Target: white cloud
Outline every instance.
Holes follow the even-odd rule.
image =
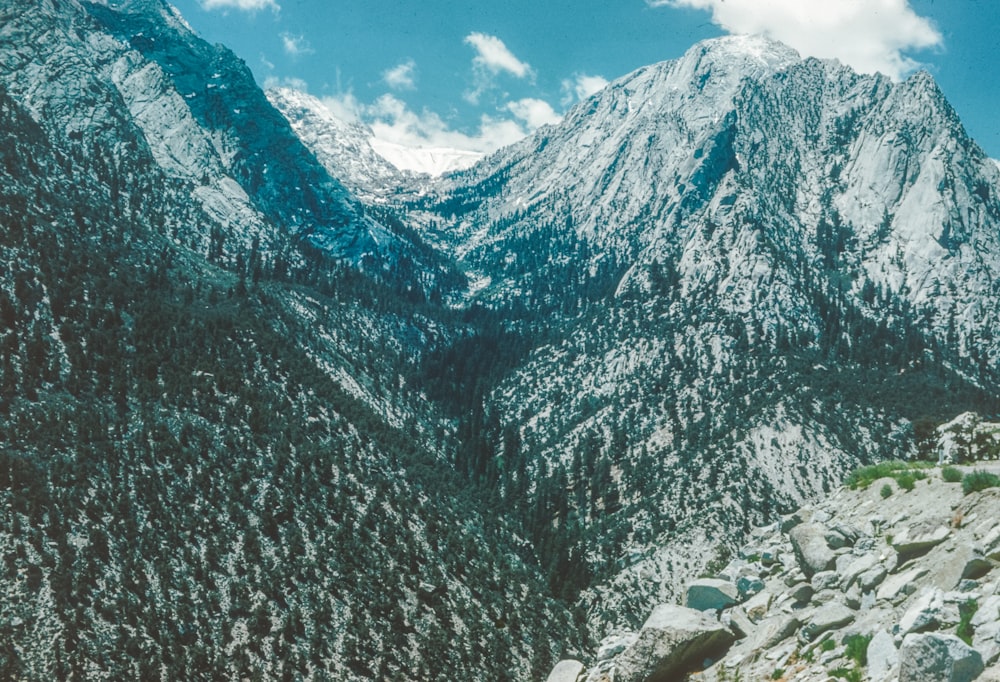
[[[711,11],[713,23],[732,33],[759,33],[786,43],[804,55],[822,58],[836,58],[862,72],[869,73],[878,71],[898,80],[920,65],[905,55],[903,51],[936,47],[942,44],[942,36],[931,21],[916,14],[906,0],[745,0],[646,0],[651,6],[683,7]]]
[[[574,74],[574,78],[563,80],[561,85],[564,95],[561,101],[562,106],[568,106],[573,103],[584,99],[599,91],[608,85],[609,81],[600,75]]]
[[[518,59],[506,46],[500,38],[482,33],[474,32],[465,37],[464,42],[474,48],[477,54],[473,61],[476,66],[493,74],[506,72],[518,78],[525,78],[533,74],[530,65]]]
[[[364,110],[365,117],[376,138],[399,145],[416,148],[448,148],[487,153],[522,139],[528,133],[517,121],[481,116],[479,130],[471,134],[451,129],[447,122],[435,113],[427,110],[420,113],[410,110],[404,102],[390,94],[384,94]]]
[[[207,10],[220,9],[236,9],[246,11],[256,11],[266,9],[270,9],[274,11],[280,10],[280,6],[273,0],[201,0],[202,7]]]
[[[515,117],[523,121],[532,131],[544,125],[556,124],[562,120],[562,116],[555,112],[551,105],[542,100],[533,98],[525,98],[517,101],[509,102],[506,107]]]
[[[308,91],[308,85],[304,80],[293,77],[278,77],[271,75],[264,78],[264,89],[287,88],[304,92]]]
[[[335,96],[322,97],[321,101],[326,108],[335,116],[340,119],[349,123],[360,123],[363,121],[365,106],[356,98],[352,92],[349,91]]]
[[[394,67],[383,72],[383,80],[389,87],[395,90],[414,90],[416,86],[415,81],[415,77],[416,65],[414,60],[410,59]]]
[[[503,110],[510,112],[511,117],[481,115],[477,130],[466,132],[453,129],[449,122],[431,110],[414,111],[401,99],[390,93],[383,94],[371,104],[362,103],[351,91],[330,97],[320,100],[337,118],[352,123],[363,123],[368,126],[378,140],[405,147],[420,149],[452,149],[485,154],[521,140],[540,126],[559,122],[561,118],[547,102],[529,98],[507,103]]]
[[[284,31],[280,36],[284,50],[287,54],[293,57],[297,57],[306,54],[312,54],[313,50],[308,42],[303,35],[294,35]]]

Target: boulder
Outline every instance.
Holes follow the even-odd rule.
[[[795,603],[808,603],[815,593],[815,591],[811,584],[803,582],[796,585],[792,586],[788,593],[789,595]]]
[[[743,639],[752,635],[755,631],[756,627],[743,609],[737,606],[730,609],[723,615],[723,622],[732,629],[739,639]]]
[[[633,632],[613,634],[606,637],[600,642],[597,653],[597,660],[602,661],[610,659],[622,652],[636,640],[638,634]]]
[[[756,594],[742,605],[745,612],[753,622],[757,622],[764,618],[771,604],[773,598],[772,594],[766,591],[763,591]]]
[[[812,641],[819,635],[829,630],[837,629],[852,622],[856,615],[854,611],[839,602],[830,602],[817,609],[801,631],[802,636],[805,641]]]
[[[876,595],[877,599],[891,602],[895,604],[911,594],[916,590],[915,585],[916,581],[923,577],[930,571],[925,567],[919,566],[899,574],[888,577],[879,588]]]
[[[883,582],[887,576],[888,572],[885,566],[881,564],[877,564],[870,569],[864,572],[857,577],[857,585],[861,588],[864,593],[872,590]]]
[[[878,558],[875,554],[869,553],[852,559],[840,572],[842,578],[841,583],[843,589],[847,589],[859,579],[861,575],[874,568],[879,564]]]
[[[739,602],[739,591],[734,583],[724,580],[707,578],[696,580],[689,584],[686,591],[685,604],[688,608],[700,611],[721,610]]]
[[[819,592],[837,587],[841,582],[841,576],[835,571],[820,571],[812,576],[810,584],[815,592]]]
[[[972,682],[983,672],[984,666],[981,654],[954,635],[935,633],[911,634],[905,637],[899,652],[900,663],[899,682]]]
[[[905,636],[910,633],[914,633],[937,627],[941,622],[941,615],[944,604],[943,593],[938,588],[931,588],[926,590],[917,597],[899,620],[899,633]]]
[[[781,614],[764,619],[757,624],[757,628],[751,639],[751,650],[758,650],[767,649],[774,646],[793,635],[800,625],[800,620],[793,614]]]
[[[550,673],[546,682],[577,682],[585,670],[585,666],[581,662],[570,659],[559,661]]]
[[[882,682],[888,680],[899,661],[899,654],[892,635],[885,630],[880,630],[872,637],[867,649],[868,675],[871,682]]]
[[[977,682],[1000,682],[1000,665],[995,665],[986,669],[977,680]]]
[[[836,556],[832,549],[828,546],[825,538],[826,530],[823,526],[813,523],[801,523],[790,530],[789,536],[793,549],[803,572],[810,578],[816,573],[829,570],[835,565]]]
[[[741,576],[736,584],[737,589],[741,600],[744,600],[761,592],[765,587],[765,583],[758,578],[750,576]]]
[[[978,608],[972,617],[970,623],[974,630],[973,645],[982,655],[987,665],[994,664],[1000,657],[1000,596],[992,595],[981,601]]]
[[[924,553],[942,542],[950,536],[951,530],[946,526],[924,522],[920,522],[904,528],[893,536],[891,544],[897,553],[908,558]]]
[[[674,605],[664,604],[656,607],[645,623],[636,641],[617,657],[615,682],[669,682],[680,679],[686,673],[699,668],[706,659],[721,656],[735,640],[733,633],[715,619],[700,611]]]
[[[776,547],[770,547],[770,548],[763,550],[760,557],[761,564],[764,566],[771,566],[778,563],[780,556],[780,548]]]

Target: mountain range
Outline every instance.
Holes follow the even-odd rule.
[[[833,489],[851,468],[886,458],[932,456],[936,427],[966,412],[999,413],[1000,170],[969,137],[931,77],[922,71],[899,83],[800,55],[764,37],[728,37],[699,43],[680,59],[646,67],[609,84],[552,125],[465,168],[469,158],[385,151],[362,124],[339,121],[314,98],[288,89],[263,92],[235,54],[205,42],[162,0],[14,0],[0,9],[0,345],[0,432],[3,576],[0,580],[0,676],[12,679],[537,679],[616,629],[637,628],[655,603],[677,598],[686,583],[739,547],[749,530]]]

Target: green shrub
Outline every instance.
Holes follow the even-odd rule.
[[[949,466],[945,466],[941,472],[942,478],[945,482],[956,483],[961,481],[963,477],[962,473],[959,469]]]
[[[859,667],[863,667],[867,665],[867,650],[872,638],[870,635],[853,634],[845,637],[843,641],[846,657],[854,661]]]
[[[820,645],[820,650],[824,652],[828,652],[833,650],[836,646],[835,640],[831,637],[823,641]]]
[[[829,672],[832,677],[843,679],[847,682],[862,682],[863,677],[861,669],[855,668],[849,668],[841,667]]]
[[[851,472],[845,480],[845,484],[853,490],[858,488],[865,489],[875,481],[881,478],[892,477],[898,480],[902,476],[912,476],[914,480],[920,480],[926,478],[926,474],[923,470],[933,465],[926,462],[907,462],[900,460],[893,460],[872,465],[863,466]]]
[[[784,675],[784,668],[776,668],[771,675],[771,680],[777,680],[781,679]]]
[[[960,621],[956,629],[956,635],[971,647],[974,633],[974,629],[970,622],[978,609],[978,602],[973,599],[969,599],[959,606]]]
[[[914,490],[916,478],[911,472],[907,472],[897,475],[895,478],[901,489],[908,491]]]
[[[892,487],[888,484],[884,484],[880,490],[880,494],[883,499],[887,498],[892,495]]]
[[[963,493],[967,495],[972,493],[978,491],[993,487],[1000,487],[1000,476],[984,470],[975,470],[964,475],[962,482]]]

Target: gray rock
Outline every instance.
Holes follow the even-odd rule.
[[[976,580],[983,577],[995,567],[995,562],[981,554],[975,553],[967,559],[966,563],[961,576],[962,580]]]
[[[855,612],[843,604],[836,602],[832,602],[819,607],[803,627],[801,633],[804,641],[812,641],[819,635],[830,630],[837,629],[852,622],[856,616]]]
[[[804,523],[793,527],[788,536],[803,572],[809,577],[819,572],[829,570],[834,566],[836,556],[825,540],[826,530],[823,526],[812,523]]]
[[[656,607],[645,623],[636,641],[617,657],[615,682],[669,682],[683,678],[683,674],[701,666],[705,659],[718,656],[725,652],[735,639],[733,633],[718,621],[699,611],[675,605],[664,604]]]
[[[799,525],[806,522],[811,519],[811,513],[805,509],[801,509],[782,518],[780,525],[780,531],[786,534]]]
[[[862,600],[862,594],[858,585],[854,583],[847,591],[843,593],[843,599],[845,604],[850,608],[857,611],[861,606]]]
[[[939,589],[929,588],[919,595],[909,607],[899,621],[899,634],[905,635],[924,631],[938,626],[942,620],[942,610],[944,605],[943,594]]]
[[[810,584],[815,592],[819,592],[837,587],[841,581],[841,576],[835,571],[822,571],[813,575]]]
[[[726,580],[708,578],[694,581],[688,585],[685,598],[685,604],[688,608],[700,611],[721,610],[739,602],[739,591],[736,585]]]
[[[802,622],[793,614],[781,614],[764,619],[757,624],[757,629],[751,639],[751,649],[756,650],[771,648],[793,635]]]
[[[910,557],[927,551],[947,539],[952,531],[946,526],[922,522],[904,528],[893,536],[891,545],[896,552],[905,557]]]
[[[853,558],[840,572],[842,579],[841,585],[843,589],[847,589],[858,580],[861,575],[879,565],[878,557],[874,554],[865,554],[861,556]]]
[[[743,604],[742,607],[752,621],[757,622],[764,618],[770,606],[773,596],[769,592],[763,591],[755,595]]]
[[[991,665],[1000,658],[1000,596],[992,595],[981,601],[977,610],[970,622],[974,630],[973,645],[982,655],[986,664]]]
[[[758,578],[747,576],[743,576],[738,579],[736,586],[741,599],[745,599],[762,591],[765,586],[764,582]]]
[[[922,566],[918,566],[902,573],[888,577],[878,590],[876,596],[878,600],[888,601],[892,603],[897,603],[914,592],[916,588],[915,585],[916,581],[923,577],[929,572],[927,568]]]
[[[756,631],[756,627],[743,609],[738,606],[730,609],[724,614],[723,622],[732,629],[737,636],[742,639],[750,637]]]
[[[972,682],[983,672],[984,666],[981,654],[954,635],[934,633],[912,634],[905,637],[899,653],[900,663],[899,682]]]
[[[613,634],[606,637],[600,642],[597,653],[597,660],[602,661],[610,659],[622,652],[637,639],[639,633],[630,632],[619,634]]]
[[[842,534],[836,530],[828,530],[826,533],[824,538],[828,546],[833,549],[838,549],[851,546],[852,543]]]
[[[799,583],[799,584],[792,586],[788,594],[796,603],[808,603],[815,593],[814,589],[810,583]]]
[[[891,674],[899,661],[899,655],[893,637],[885,630],[879,630],[872,638],[867,649],[868,669],[868,675],[871,682],[882,682],[890,679]]]
[[[585,667],[581,662],[570,659],[559,661],[550,673],[546,682],[576,682],[585,671]]]
[[[771,547],[762,551],[760,559],[763,566],[771,566],[777,564],[780,557],[780,549],[776,547]]]
[[[886,567],[880,563],[874,566],[857,577],[857,583],[864,592],[870,591],[877,587],[884,581],[888,574]]]
[[[995,665],[988,668],[977,678],[977,682],[1000,682],[1000,665]]]

